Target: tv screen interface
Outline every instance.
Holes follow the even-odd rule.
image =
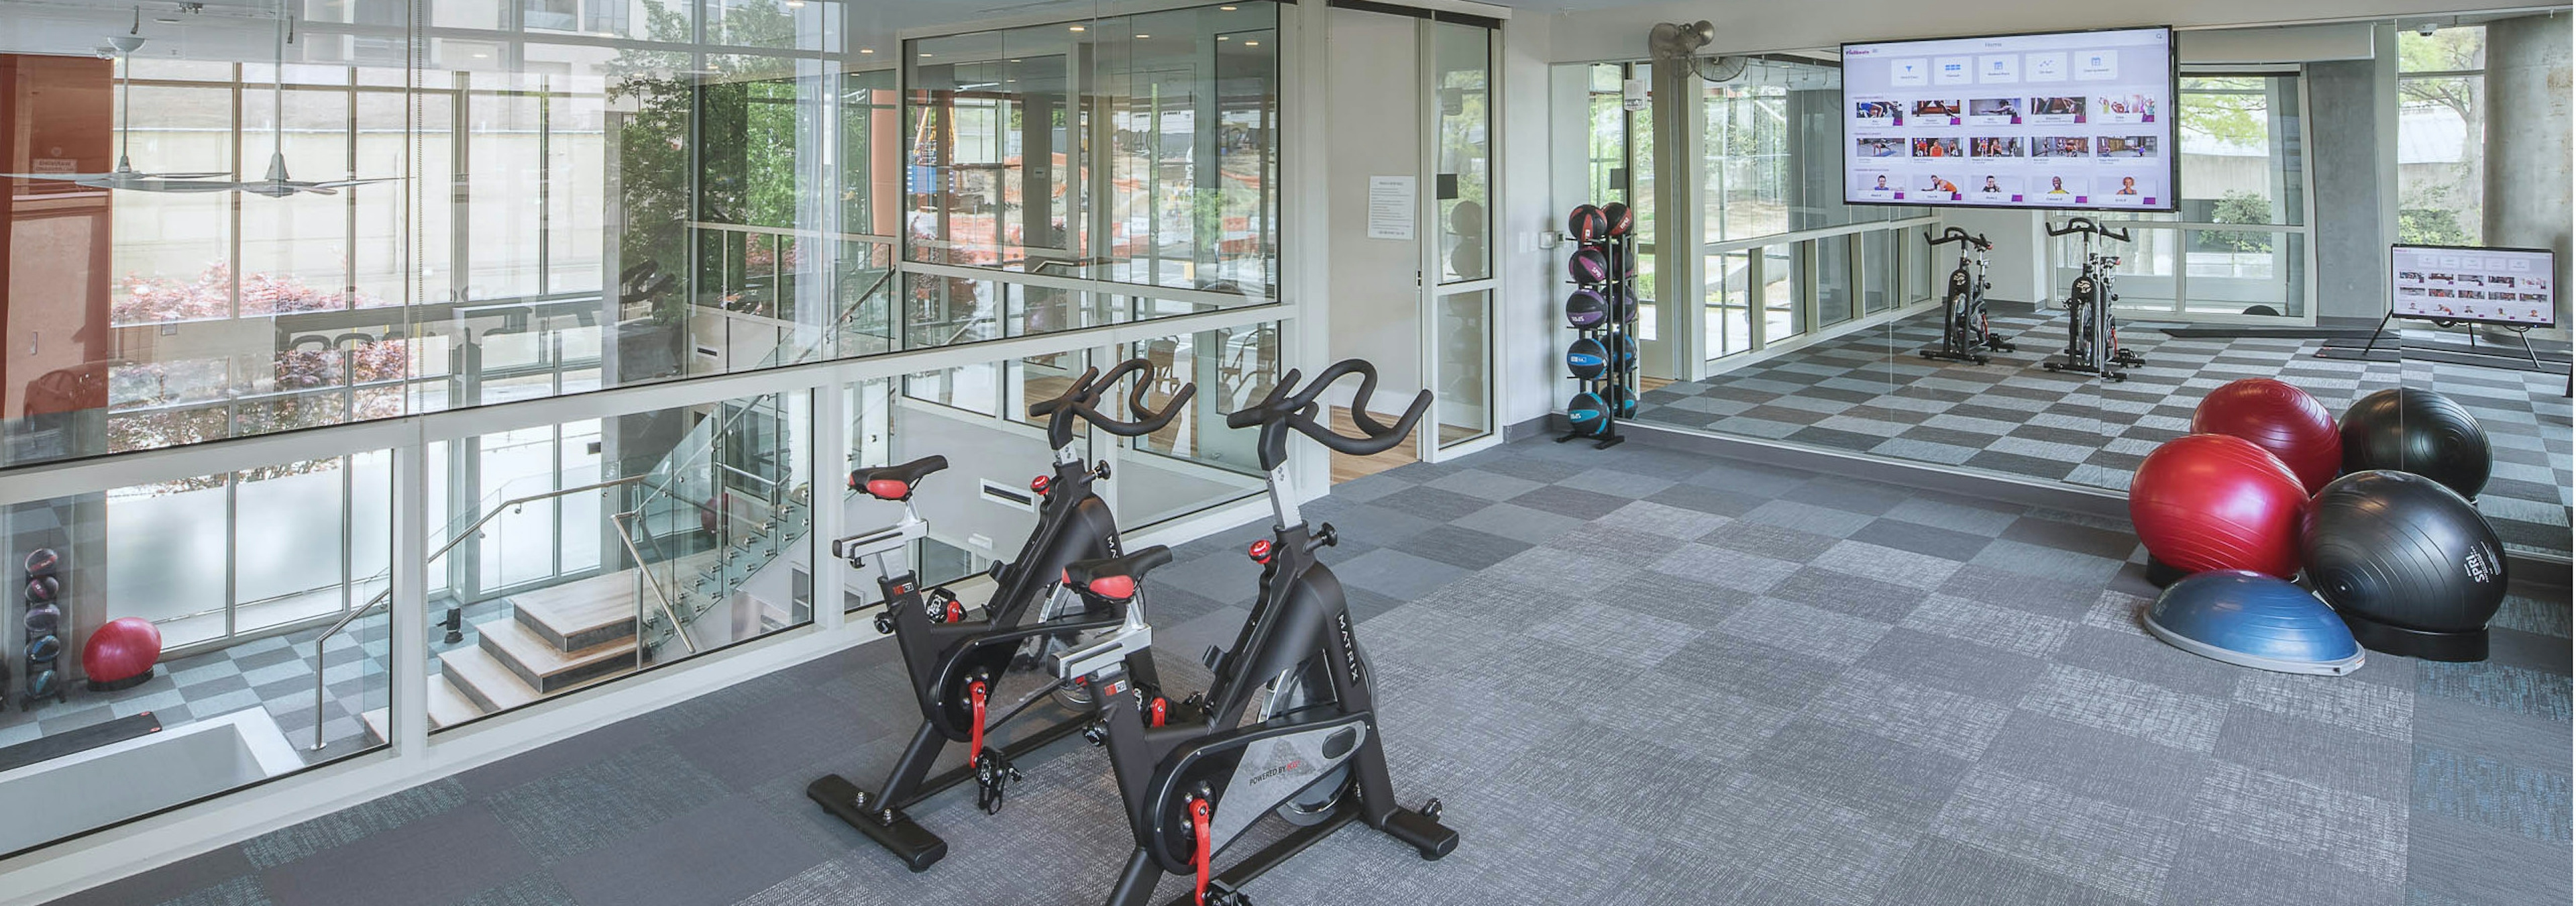
[[[2176,211],[2174,102],[2177,80],[2171,28],[2150,28],[1854,44],[1842,46],[1845,115],[1846,203],[1864,204]]]
[[[2547,328],[2555,326],[2554,255],[2548,250],[2399,245],[2392,247],[2392,313],[2397,317],[2427,320],[2476,322]]]

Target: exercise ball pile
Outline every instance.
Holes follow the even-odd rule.
[[[2279,380],[2249,378],[2215,389],[2202,400],[2191,421],[2193,433],[2158,446],[2138,467],[2128,498],[2133,524],[2152,558],[2151,577],[2185,573],[2146,614],[2150,630],[2178,647],[2247,667],[2339,675],[2359,665],[2335,653],[2352,640],[2372,650],[2445,661],[2481,661],[2486,655],[2486,624],[2502,603],[2506,580],[2502,544],[2469,498],[2485,483],[2491,462],[2484,434],[2465,407],[2431,390],[2391,389],[2364,396],[2338,422],[2309,394]]]

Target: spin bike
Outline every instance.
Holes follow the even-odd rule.
[[[1925,239],[1933,247],[1954,243],[1962,244],[1958,265],[1949,276],[1943,299],[1944,311],[1943,333],[1940,346],[1918,351],[1923,358],[1986,364],[1990,359],[1982,351],[2017,351],[2015,347],[1990,329],[1985,293],[1992,286],[1986,277],[1987,255],[1992,246],[1982,235],[1972,235],[1953,225],[1935,239],[1927,228]]]
[[[1380,738],[1371,672],[1355,638],[1343,590],[1314,553],[1337,542],[1333,526],[1310,527],[1301,517],[1285,463],[1289,433],[1301,433],[1336,451],[1363,456],[1392,448],[1409,434],[1433,398],[1426,390],[1392,426],[1378,424],[1366,406],[1378,380],[1373,365],[1356,359],[1333,364],[1302,390],[1292,369],[1262,402],[1228,416],[1229,428],[1259,427],[1258,449],[1277,523],[1272,537],[1252,543],[1248,554],[1263,567],[1254,608],[1230,650],[1211,648],[1203,658],[1215,677],[1206,690],[1174,705],[1141,685],[1131,666],[1152,640],[1132,603],[1122,624],[1050,657],[1057,677],[1090,684],[1099,720],[1090,737],[1108,748],[1135,847],[1107,901],[1110,906],[1144,906],[1165,874],[1195,875],[1194,892],[1174,902],[1194,906],[1250,906],[1240,887],[1348,823],[1362,821],[1436,860],[1454,850],[1460,835],[1439,822],[1438,799],[1414,810],[1397,806]],[[1071,564],[1066,577],[1087,599],[1133,603],[1146,572],[1171,561],[1169,550],[1157,545],[1121,556]],[[1335,380],[1356,372],[1362,379],[1349,410],[1365,437],[1340,436],[1316,420],[1316,402]],[[1214,875],[1212,858],[1271,813],[1297,827],[1286,836]],[[1260,719],[1247,725],[1242,719],[1257,703]]]
[[[1119,626],[1122,618],[1141,619],[1131,606],[1084,598],[1061,584],[1066,564],[1121,553],[1111,508],[1093,490],[1093,482],[1109,478],[1107,463],[1087,467],[1073,447],[1078,421],[1122,437],[1142,436],[1166,427],[1194,395],[1195,384],[1183,384],[1161,412],[1148,411],[1144,401],[1153,367],[1141,357],[1117,365],[1105,376],[1089,368],[1060,396],[1031,406],[1030,415],[1047,417],[1055,471],[1030,483],[1040,502],[1038,522],[1015,559],[993,564],[994,593],[979,615],[969,609],[946,587],[923,589],[912,569],[889,575],[886,557],[926,534],[927,525],[914,511],[910,500],[920,481],[946,467],[945,457],[933,456],[900,465],[854,470],[850,485],[879,499],[904,503],[903,519],[892,526],[836,540],[831,553],[856,568],[877,557],[879,589],[888,605],[874,618],[877,630],[894,635],[921,714],[921,723],[882,784],[872,792],[837,774],[810,783],[806,794],[828,811],[890,851],[916,873],[946,856],[946,841],[913,821],[905,811],[948,787],[972,780],[983,812],[997,813],[1009,783],[1022,778],[1012,761],[1089,726],[1090,691],[1037,672],[1049,651],[1063,648],[1085,631]],[[988,736],[1051,696],[1078,710],[1058,722],[1027,731],[999,748],[985,744]],[[1119,421],[1098,411],[1100,397],[1132,374],[1136,377],[1127,405],[1135,421]],[[964,743],[967,763],[933,778],[928,772],[951,743]],[[1023,675],[1042,681],[1006,704],[997,697],[1002,680]],[[1155,680],[1151,658],[1140,653],[1126,668],[1148,687]],[[1032,605],[1044,602],[1034,620],[1024,620]]]
[[[2144,365],[2146,360],[2119,345],[2117,324],[2111,305],[2119,299],[2112,286],[2115,268],[2121,263],[2120,257],[2096,253],[2094,246],[2096,239],[2130,243],[2131,237],[2127,231],[2103,227],[2085,217],[2070,218],[2064,227],[2050,226],[2047,231],[2051,237],[2082,234],[2084,262],[2081,272],[2072,280],[2066,304],[2069,314],[2069,339],[2063,360],[2043,363],[2049,371],[2095,374],[2112,383],[2127,379],[2122,369]]]

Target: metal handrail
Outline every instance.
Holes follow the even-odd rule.
[[[699,649],[683,621],[679,619],[670,596],[646,564],[624,520],[641,514],[641,508],[611,515],[610,520],[618,535],[622,545],[633,559],[665,615],[671,622],[675,633],[690,653],[695,654]]]
[[[478,537],[480,528],[507,511],[518,509],[531,502],[635,483],[643,480],[646,476],[631,476],[623,478],[516,498],[496,504],[480,518],[457,533],[422,560],[425,565],[450,552],[470,538]],[[324,723],[320,717],[327,698],[327,685],[324,679],[326,662],[325,645],[328,639],[356,620],[362,618],[390,600],[393,590],[389,587],[371,598],[367,603],[345,615],[314,639],[316,672],[316,725],[312,749],[318,751],[324,747]]]

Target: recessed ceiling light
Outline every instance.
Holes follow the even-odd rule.
[[[1222,11],[1233,11],[1237,10],[1237,6],[1225,5],[1218,8]]]
[[[1256,41],[1251,41],[1247,40],[1249,41],[1244,42],[1245,46],[1258,46],[1260,42]]]
[[[862,54],[871,54],[875,53],[874,49],[870,48],[861,48],[858,52]]]
[[[926,52],[917,54],[921,58],[931,58],[933,54]]]
[[[1138,39],[1150,39],[1152,35],[1148,34],[1140,33],[1133,36]]]
[[[476,51],[471,54],[472,58],[481,59],[487,58],[491,55],[487,52]]]
[[[1014,58],[1009,60],[1009,62],[1014,63],[1020,63],[1024,61],[1018,58]]]
[[[1225,41],[1230,40],[1230,36],[1224,35],[1220,35],[1216,37],[1216,41]]]
[[[784,0],[784,6],[788,8],[803,8],[806,4],[805,0]]]
[[[1083,32],[1087,30],[1083,25],[1073,25],[1069,27],[1069,31],[1076,32]]]

